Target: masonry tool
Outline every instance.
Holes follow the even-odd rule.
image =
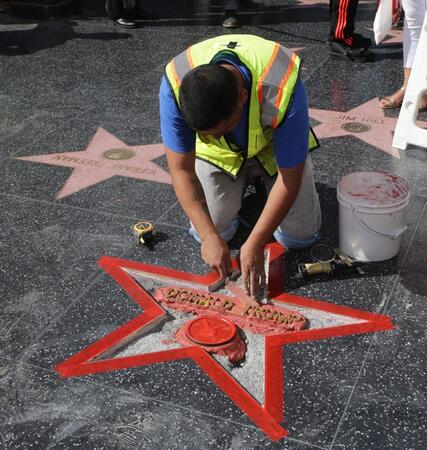
[[[260,295],[260,303],[263,304],[268,304],[272,303],[268,296],[269,273],[269,270],[270,266],[268,250],[264,250],[264,273],[265,277],[263,286],[261,286]]]
[[[155,236],[154,226],[151,222],[145,221],[140,221],[133,226],[133,231],[137,239],[139,245],[143,246],[144,245],[150,243],[154,240]]]
[[[208,286],[208,291],[211,292],[216,292],[224,288],[227,282],[231,281],[235,281],[241,274],[241,272],[239,268],[237,268],[227,275],[227,276],[220,279]]]
[[[246,293],[238,284],[232,281],[228,281],[227,280],[226,285],[227,290],[244,302],[247,306],[259,306],[259,303],[254,299],[248,295]]]

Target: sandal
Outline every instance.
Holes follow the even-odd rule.
[[[422,99],[421,102],[420,106],[418,110],[418,113],[421,113],[427,111],[427,94],[424,94]]]
[[[390,96],[387,96],[381,99],[380,102],[379,107],[383,109],[392,109],[400,107],[402,105],[404,94],[405,88],[400,88],[400,89]],[[401,98],[397,100],[393,100],[393,99],[396,95],[397,94],[402,92],[403,94]],[[383,104],[380,103],[382,102]]]

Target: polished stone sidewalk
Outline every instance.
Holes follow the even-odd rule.
[[[284,348],[285,416],[283,424],[290,436],[277,442],[271,441],[192,360],[179,360],[75,378],[60,378],[52,367],[142,313],[140,308],[97,264],[103,254],[203,275],[208,269],[199,256],[199,249],[188,234],[186,218],[176,201],[161,145],[158,111],[158,88],[166,62],[192,43],[223,33],[221,1],[143,2],[161,18],[144,22],[135,30],[118,29],[104,17],[102,0],[85,5],[81,16],[35,23],[0,14],[0,225],[0,313],[0,449],[293,449],[416,450],[426,448],[426,379],[425,334],[427,287],[427,150],[413,147],[404,152],[393,149],[390,142],[399,111],[378,109],[377,98],[391,93],[401,83],[402,31],[397,29],[376,49],[377,61],[364,65],[330,59],[324,43],[330,26],[326,0],[264,0],[257,11],[241,10],[243,26],[235,32],[256,34],[295,49],[304,61],[302,76],[308,91],[311,122],[322,143],[312,158],[323,213],[322,243],[338,247],[338,206],[335,192],[340,176],[357,171],[390,171],[409,181],[411,193],[407,222],[398,257],[365,269],[364,275],[354,272],[332,277],[325,275],[300,280],[297,276],[298,263],[312,261],[308,251],[286,253],[284,283],[286,292],[389,316],[396,327],[391,331],[292,344]],[[140,219],[153,221],[160,235],[154,250],[138,248],[130,227]],[[370,35],[376,2],[360,1],[357,24],[358,31]],[[347,125],[356,121],[369,126],[361,132]],[[427,112],[418,119],[427,127]]]

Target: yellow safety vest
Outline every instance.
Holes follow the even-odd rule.
[[[275,161],[273,147],[273,132],[285,118],[298,78],[300,63],[300,59],[297,54],[277,43],[252,35],[225,35],[203,41],[192,46],[172,59],[166,66],[166,76],[173,91],[177,104],[179,100],[179,89],[184,76],[191,70],[199,65],[211,62],[217,54],[224,51],[231,52],[248,68],[252,76],[252,84],[249,96],[248,147],[246,152],[239,149],[223,137],[216,139],[212,136],[201,136],[197,133],[196,144],[196,156],[216,166],[233,176],[237,176],[244,162],[248,158],[256,157],[268,174],[273,177],[277,172],[277,167]],[[310,128],[309,148],[312,149],[318,146],[318,141]]]

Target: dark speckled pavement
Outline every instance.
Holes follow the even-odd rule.
[[[357,133],[337,136],[332,121],[322,127],[321,148],[312,155],[323,214],[322,243],[338,247],[337,181],[343,175],[357,171],[390,171],[408,180],[412,196],[407,213],[407,226],[398,256],[365,271],[333,277],[325,275],[301,280],[296,277],[297,264],[311,259],[307,251],[286,253],[285,291],[390,316],[396,326],[392,331],[288,345],[285,351],[285,426],[290,437],[277,442],[270,441],[192,361],[184,360],[71,379],[60,379],[53,366],[131,319],[141,310],[96,263],[103,254],[199,273],[208,269],[199,256],[198,247],[187,233],[187,223],[169,182],[165,158],[153,144],[161,143],[158,110],[158,86],[167,60],[194,42],[228,32],[223,29],[221,1],[143,1],[144,6],[158,14],[160,20],[143,21],[138,29],[125,30],[112,25],[103,14],[103,1],[84,2],[82,15],[39,22],[0,14],[0,250],[0,449],[254,449],[413,450],[426,448],[426,343],[425,336],[427,289],[427,149],[411,147],[396,154],[391,147],[391,132],[399,111],[380,111],[374,99],[388,94],[401,85],[402,32],[396,29],[376,50],[377,60],[370,65],[330,59],[325,44],[329,26],[327,1],[318,0],[257,0],[259,11],[241,10],[241,31],[274,40],[298,51],[304,62],[302,76],[307,88],[314,127],[323,123],[313,111],[326,110],[333,119],[366,103],[361,115],[378,133],[374,142]],[[130,228],[140,218],[153,221],[161,236],[154,251],[138,248]],[[367,0],[358,5],[357,31],[370,35],[376,2]],[[128,148],[130,160],[120,162],[99,156],[109,148]],[[149,166],[131,159],[141,146],[147,150]],[[427,112],[418,118],[427,124]]]

